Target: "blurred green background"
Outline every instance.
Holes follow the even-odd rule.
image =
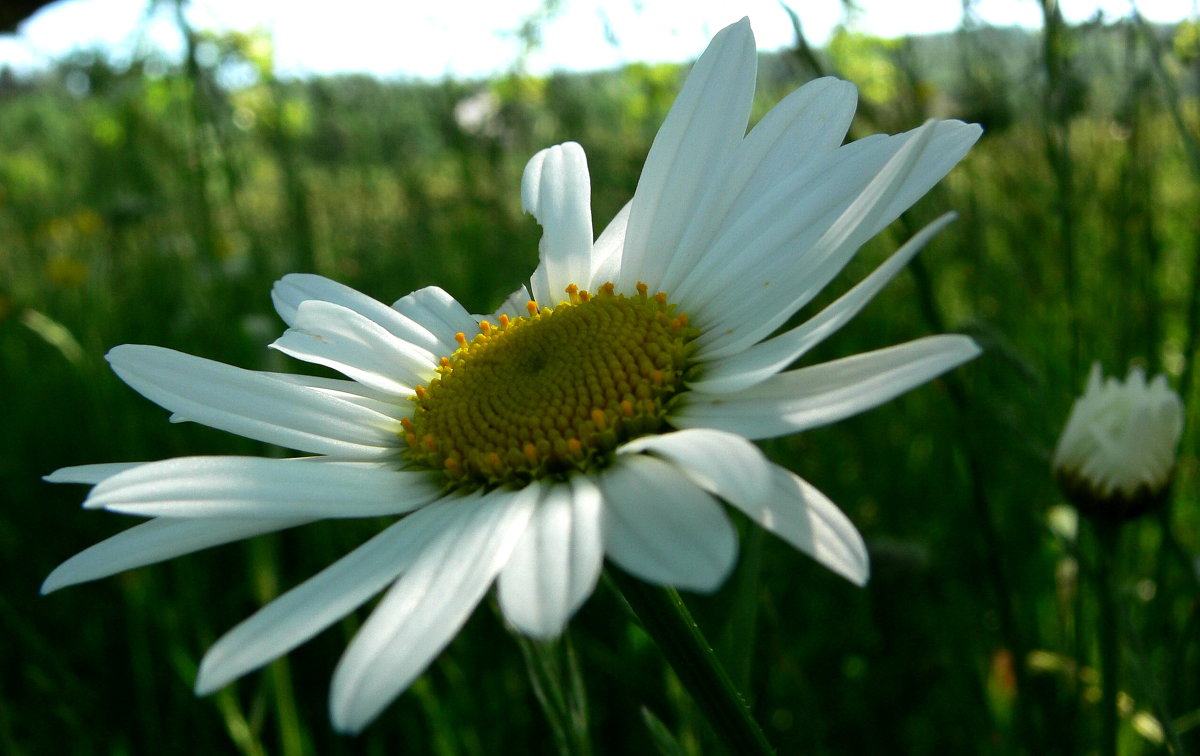
[[[651,139],[678,90],[687,67],[641,64],[603,73],[408,84],[351,76],[286,81],[275,76],[268,37],[189,31],[189,55],[181,65],[146,56],[120,67],[83,53],[36,77],[0,76],[0,513],[0,752],[15,754],[557,753],[564,742],[600,753],[721,753],[721,747],[652,644],[604,583],[558,643],[535,646],[508,635],[489,599],[425,675],[357,739],[333,734],[325,710],[331,668],[365,612],[349,618],[273,665],[204,700],[190,693],[199,656],[221,632],[379,530],[380,522],[324,523],[168,562],[39,598],[39,582],[62,559],[133,522],[118,515],[78,511],[85,488],[42,484],[39,476],[66,465],[204,453],[266,453],[262,445],[167,419],[109,372],[102,355],[117,343],[153,343],[250,368],[312,371],[264,348],[283,330],[269,303],[270,282],[289,271],[317,271],[389,303],[415,287],[440,284],[475,312],[490,311],[535,267],[539,227],[519,207],[522,165],[540,147],[576,139],[589,153],[597,231],[631,195]],[[863,531],[872,553],[873,581],[861,591],[743,521],[739,570],[717,595],[686,598],[780,753],[1092,753],[1099,737],[1095,552],[1088,528],[1074,526],[1049,473],[1049,454],[1092,360],[1122,376],[1130,363],[1163,373],[1194,407],[1200,244],[1200,28],[1063,23],[1049,7],[1038,33],[970,26],[948,35],[890,42],[842,31],[828,45],[761,56],[756,117],[815,74],[836,73],[857,83],[863,101],[851,136],[908,130],[932,115],[982,122],[983,140],[945,182],[863,251],[814,308],[846,289],[921,225],[950,208],[961,216],[860,316],[806,362],[847,355],[946,330],[971,333],[987,350],[981,359],[945,378],[851,421],[764,445],[769,454],[828,493]],[[1164,721],[1193,753],[1200,751],[1199,508],[1195,428],[1186,428],[1171,507],[1123,529],[1117,576],[1123,642],[1121,750],[1126,753],[1167,753]],[[535,681],[564,700],[540,704]],[[236,68],[242,86],[221,83]]]

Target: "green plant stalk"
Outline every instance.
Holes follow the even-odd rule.
[[[1200,182],[1200,138],[1189,128],[1179,103],[1182,99],[1177,86],[1168,73],[1162,60],[1164,54],[1152,30],[1140,13],[1135,12],[1133,17],[1144,40],[1151,53],[1149,57],[1155,74],[1164,92],[1163,102],[1180,137],[1191,169],[1195,178]],[[1200,239],[1197,238],[1192,279],[1185,318],[1186,334],[1182,353],[1186,361],[1178,384],[1180,393],[1186,404],[1192,395],[1191,385],[1195,369],[1197,347],[1200,342]]]
[[[268,666],[269,682],[279,736],[280,752],[286,756],[297,756],[305,752],[303,735],[287,658],[279,658]],[[278,542],[273,538],[253,540],[250,545],[252,569],[251,577],[255,585],[255,592],[260,603],[264,606],[279,595],[278,574]]]
[[[528,638],[517,632],[512,633],[520,649],[535,696],[550,725],[557,750],[563,756],[586,756],[591,753],[582,685],[569,642],[565,637],[561,640],[536,640]],[[564,676],[571,678],[564,682]]]
[[[1085,593],[1080,584],[1077,572],[1072,600],[1071,631],[1071,643],[1070,650],[1075,663],[1072,671],[1071,684],[1071,698],[1067,715],[1068,753],[1077,753],[1081,736],[1080,723],[1084,691],[1082,676],[1083,661],[1087,656],[1087,640],[1085,613]],[[1081,553],[1079,540],[1077,537],[1072,543],[1070,555],[1075,559],[1077,566],[1085,563]]]
[[[1119,718],[1117,709],[1118,673],[1120,650],[1117,635],[1117,615],[1113,592],[1115,587],[1114,566],[1117,555],[1119,524],[1093,520],[1097,548],[1096,571],[1096,588],[1099,611],[1099,621],[1098,636],[1102,685],[1100,702],[1101,724],[1100,752],[1102,756],[1116,756]]]
[[[775,753],[740,693],[736,689],[675,589],[652,586],[617,570],[607,570],[608,579],[643,625],[704,715],[710,725],[733,754],[746,755]]]
[[[189,147],[191,151],[193,197],[195,204],[195,219],[199,226],[198,240],[203,259],[210,264],[216,260],[216,226],[212,199],[209,193],[209,166],[204,147],[204,136],[207,125],[204,76],[199,62],[197,37],[184,12],[186,3],[182,0],[176,0],[174,6],[176,23],[185,41],[185,71],[191,87],[190,114],[191,118]]]
[[[740,548],[740,565],[733,578],[735,598],[730,607],[730,617],[719,641],[732,680],[739,690],[745,690],[750,688],[760,603],[760,585],[763,559],[763,549],[768,531],[754,526],[748,530]]]
[[[1056,183],[1055,202],[1059,224],[1059,245],[1062,256],[1066,306],[1066,322],[1069,340],[1070,376],[1078,375],[1081,367],[1082,332],[1080,319],[1077,276],[1078,272],[1075,225],[1074,169],[1070,147],[1070,118],[1064,98],[1068,96],[1066,36],[1066,26],[1056,0],[1041,0],[1044,21],[1043,34],[1043,58],[1047,79],[1045,102],[1046,120],[1043,125],[1046,155]]]
[[[1149,656],[1129,613],[1117,602],[1116,608],[1121,620],[1121,629],[1126,639],[1126,645],[1132,669],[1144,694],[1151,704],[1154,714],[1163,730],[1163,734],[1173,756],[1187,756],[1188,750],[1184,746],[1179,736],[1178,728],[1168,709],[1161,691],[1152,674]]]
[[[1001,637],[1016,661],[1013,667],[1017,688],[1015,709],[1018,737],[1027,742],[1032,742],[1033,724],[1028,700],[1030,688],[1026,667],[1029,645],[1017,620],[1017,602],[1003,560],[1003,539],[999,530],[997,515],[991,501],[984,476],[987,466],[978,449],[968,392],[957,373],[951,372],[941,377],[956,411],[955,430],[961,440],[962,459],[965,467],[964,476],[969,487],[971,504],[975,512],[983,542],[984,565],[996,596],[996,607]],[[922,258],[918,257],[910,262],[908,268],[915,283],[919,306],[923,316],[936,333],[949,330],[938,305],[931,276]],[[900,220],[909,238],[915,233],[902,215]]]

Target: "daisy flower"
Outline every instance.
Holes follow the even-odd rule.
[[[747,19],[721,31],[695,65],[655,139],[632,200],[593,241],[588,168],[580,145],[567,143],[538,152],[523,172],[522,201],[543,228],[539,266],[497,312],[477,317],[435,286],[414,292],[389,306],[314,274],[285,276],[272,290],[273,302],[289,328],[272,346],[290,356],[338,370],[347,380],[249,371],[159,347],[124,344],[107,356],[118,377],[174,416],[310,455],[293,459],[221,456],[64,468],[47,479],[94,485],[84,506],[152,518],[69,559],[46,579],[45,592],[212,546],[328,518],[395,516],[397,521],[325,570],[274,600],[219,639],[202,660],[195,690],[207,694],[292,649],[383,591],[383,596],[333,672],[330,709],[335,728],[359,732],[422,673],[495,583],[503,616],[520,631],[534,637],[555,636],[594,589],[605,558],[645,582],[711,592],[730,574],[738,546],[726,504],[849,580],[862,585],[868,576],[867,549],[850,521],[812,485],[768,461],[753,442],[834,422],[880,404],[978,355],[977,345],[962,335],[935,336],[798,370],[788,366],[852,318],[949,218],[925,228],[860,283],[801,325],[775,333],[840,271],[859,248],[938,182],[968,151],[981,129],[956,121],[933,121],[902,135],[877,135],[842,145],[857,102],[852,85],[826,77],[790,94],[746,134],[756,75],[756,47]]]
[[[1052,464],[1063,491],[1082,512],[1109,520],[1125,520],[1143,514],[1165,500],[1174,474],[1177,448],[1183,431],[1184,407],[1179,395],[1170,388],[1165,375],[1159,374],[1148,382],[1143,368],[1131,367],[1124,382],[1114,377],[1104,378],[1098,362],[1091,367],[1084,395],[1076,400],[1055,450]]]

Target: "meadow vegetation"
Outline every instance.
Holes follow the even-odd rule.
[[[191,424],[174,424],[110,373],[102,355],[118,343],[157,344],[254,369],[311,371],[265,348],[282,330],[267,293],[285,272],[319,272],[389,303],[416,287],[439,284],[476,312],[490,311],[534,269],[540,229],[519,207],[523,163],[542,146],[575,139],[589,153],[597,231],[631,196],[643,158],[687,68],[637,64],[617,71],[537,77],[515,72],[486,81],[397,82],[354,76],[293,80],[275,77],[269,40],[257,35],[195,35],[182,66],[149,55],[121,65],[83,54],[31,79],[0,74],[0,452],[0,751],[13,754],[304,753],[720,753],[693,702],[611,588],[602,585],[557,643],[532,644],[509,634],[488,601],[427,673],[358,739],[332,733],[325,710],[331,668],[366,612],[352,616],[285,658],[204,700],[190,693],[200,655],[223,631],[377,531],[378,522],[325,523],[224,547],[39,598],[39,582],[62,559],[133,522],[115,514],[78,511],[84,488],[43,484],[38,477],[64,465],[217,453],[277,454],[281,451]],[[1154,29],[1133,21],[1068,27],[1052,16],[1039,34],[970,26],[944,37],[891,42],[843,32],[824,50],[797,49],[761,57],[756,117],[805,80],[831,72],[856,82],[863,102],[851,136],[906,130],[933,116],[981,121],[985,137],[944,183],[862,252],[814,308],[847,288],[926,222],[952,208],[961,216],[852,323],[810,358],[818,362],[948,330],[972,334],[987,351],[977,362],[852,421],[765,444],[768,454],[822,488],[862,530],[872,552],[872,583],[859,590],[742,520],[739,569],[720,592],[685,598],[779,753],[1091,753],[1098,738],[1096,546],[1086,523],[1075,523],[1049,473],[1049,454],[1092,360],[1121,375],[1131,363],[1166,374],[1190,408],[1198,405],[1195,371],[1200,261],[1200,37],[1196,25]],[[1123,754],[1200,751],[1200,476],[1194,422],[1186,428],[1170,507],[1122,530],[1119,560]]]

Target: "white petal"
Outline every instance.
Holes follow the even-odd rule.
[[[125,463],[102,463],[72,466],[61,468],[43,477],[46,482],[55,483],[69,483],[94,485],[117,474],[146,463],[142,462],[129,462]]]
[[[451,504],[462,513],[462,520],[446,526],[416,557],[411,567],[389,590],[349,646],[334,672],[330,704],[331,718],[336,729],[353,733],[361,730],[420,675],[464,623],[506,561],[525,528],[539,489],[535,484],[517,492],[498,490],[484,497],[466,497]]]
[[[522,285],[505,299],[504,303],[495,311],[491,317],[497,318],[502,314],[506,315],[510,318],[516,318],[528,316],[526,305],[531,299],[530,293],[526,286]]]
[[[723,498],[735,494],[746,500],[757,501],[768,495],[771,487],[772,465],[754,444],[738,434],[704,428],[694,428],[658,435],[642,436],[618,448],[617,454],[647,452],[675,463],[692,481],[707,491]]]
[[[117,374],[129,385],[150,400],[190,420],[253,439],[312,453],[348,458],[369,459],[393,454],[400,423],[392,418],[310,388],[277,380],[268,374],[258,373],[159,347],[140,345],[122,345],[111,350],[106,357]]]
[[[765,529],[775,534],[838,574],[861,586],[866,583],[869,571],[867,550],[861,536],[846,516],[822,493],[802,479],[781,467],[771,464],[770,489],[768,496],[757,498],[741,496],[736,489],[723,496],[730,504],[739,508]]]
[[[374,389],[352,380],[321,377],[288,373],[264,372],[264,374],[282,382],[311,388],[334,397],[388,416],[402,415],[402,410],[398,413],[398,404],[395,396],[390,393]]]
[[[669,263],[660,288],[674,294],[682,280],[698,265],[704,265],[703,258],[733,209],[748,196],[762,195],[838,147],[844,138],[853,116],[857,99],[855,87],[848,82],[826,77],[809,82],[776,105],[739,144],[718,181],[713,183],[693,214],[678,246],[679,252]]]
[[[604,539],[601,520],[603,504],[600,491],[588,477],[576,474],[568,483],[547,486],[528,526],[499,577],[498,595],[505,617],[526,635],[543,638],[559,635],[569,618],[593,591],[603,563]]]
[[[754,171],[747,183],[749,187],[774,185],[806,164],[838,148],[844,140],[853,118],[857,102],[857,91],[852,83],[832,77],[822,77],[809,82],[780,101],[756,124],[739,147],[736,159],[753,166]]]
[[[799,233],[809,239],[817,230],[822,232],[815,241],[799,244],[790,237],[795,236],[794,218],[782,217],[769,234],[758,233],[757,249],[750,249],[747,265],[753,264],[754,273],[729,281],[706,306],[703,321],[696,324],[707,331],[698,338],[699,356],[710,360],[735,354],[766,336],[818,293],[843,268],[858,248],[924,193],[964,155],[979,135],[979,127],[958,122],[932,122],[902,137],[885,139],[884,145],[902,140],[902,146],[830,224],[823,220]],[[802,258],[787,254],[788,248],[803,250]]]
[[[726,394],[687,393],[681,407],[670,416],[669,421],[677,427],[706,427],[726,430],[754,439],[781,436],[832,423],[874,407],[929,380],[977,356],[981,349],[969,338],[958,334],[927,337],[903,344],[777,375],[743,391]]]
[[[866,226],[860,230],[857,243],[861,244],[879,233],[924,195],[953,169],[966,155],[982,135],[982,128],[977,124],[953,120],[945,120],[935,124],[929,147],[915,168],[883,211],[876,214]]]
[[[399,338],[374,321],[352,310],[337,304],[312,300],[301,303],[293,326],[270,346],[296,358],[335,369],[352,379],[379,391],[402,396],[411,394],[414,386],[429,381],[434,375],[438,357],[426,349]]]
[[[427,504],[439,497],[440,486],[435,478],[425,473],[396,471],[349,464],[309,464],[302,460],[244,457],[213,456],[178,458],[144,464],[103,481],[92,490],[84,506],[132,514],[188,518],[348,518],[402,514]]]
[[[689,388],[702,392],[725,393],[748,388],[776,374],[836,331],[856,315],[932,237],[954,219],[955,213],[947,213],[924,228],[867,277],[808,321],[780,335],[755,345],[741,353],[706,365],[702,377],[689,383]]]
[[[621,447],[617,453],[645,451],[659,455],[677,464],[692,481],[740,509],[755,521],[836,572],[861,585],[867,578],[867,553],[860,535],[846,517],[821,493],[798,477],[770,462],[755,445],[738,435],[709,429],[691,429],[663,435],[643,437]]]
[[[290,327],[297,326],[297,315],[302,303],[315,300],[336,304],[353,311],[372,321],[395,336],[415,345],[430,350],[438,350],[441,345],[435,335],[418,321],[354,289],[321,276],[312,274],[288,274],[276,283],[272,290],[272,299],[280,315]]]
[[[768,270],[783,266],[806,275],[819,261],[809,251],[825,231],[846,209],[910,138],[911,134],[891,136],[876,134],[860,139],[800,164],[796,170],[772,184],[757,184],[739,195],[715,237],[707,241],[706,247],[696,265],[670,293],[675,301],[685,302],[695,316],[714,301],[720,301],[730,281],[729,260],[738,259],[738,272]]]
[[[160,518],[139,524],[88,548],[62,563],[47,577],[41,588],[43,594],[71,585],[106,577],[126,570],[158,562],[211,547],[308,523],[312,519],[243,519],[193,520]]]
[[[277,312],[289,327],[293,325],[298,308],[302,302],[310,300],[320,300],[337,302],[366,296],[340,283],[316,274],[289,274],[274,283],[271,293],[271,298]]]
[[[606,553],[622,569],[648,582],[707,592],[714,590],[723,582],[733,565],[737,550],[736,532],[720,506],[673,465],[653,457],[625,453],[598,478],[605,502]]]
[[[621,292],[632,291],[639,280],[656,289],[661,288],[662,276],[689,221],[713,181],[720,181],[728,160],[745,135],[754,90],[757,58],[754,39],[747,18],[720,31],[694,66],[653,142],[633,199],[617,288]]]
[[[206,653],[200,666],[195,686],[197,695],[206,695],[217,690],[236,678],[277,658],[314,636],[355,609],[410,567],[425,545],[461,516],[455,509],[457,502],[452,500],[427,507],[395,523],[313,577],[274,600],[225,634]]]
[[[449,294],[435,285],[414,291],[393,303],[392,308],[414,321],[419,323],[436,337],[440,348],[429,348],[440,356],[452,354],[459,347],[455,338],[456,333],[472,334],[477,331],[478,321]]]
[[[545,306],[552,306],[565,297],[565,289],[571,282],[585,288],[590,272],[593,236],[590,201],[590,179],[584,151],[577,143],[569,142],[539,151],[526,165],[522,182],[522,199],[524,208],[534,216],[544,229],[539,248],[539,265],[532,279],[533,298]]]
[[[714,304],[722,313],[698,339],[700,357],[713,358],[738,353],[778,327],[792,313],[782,304],[794,305],[796,309],[816,295],[838,272],[867,238],[863,230],[889,206],[907,180],[917,168],[932,139],[937,123],[931,120],[908,135],[901,147],[805,252],[805,266],[780,267],[776,264],[775,270],[756,270],[754,275],[728,287]],[[745,298],[758,294],[756,302],[747,302]],[[740,297],[732,297],[735,289]]]
[[[591,258],[592,264],[591,274],[586,286],[580,285],[591,292],[608,282],[615,283],[620,271],[623,249],[632,201],[626,203],[600,235],[593,246]]]

